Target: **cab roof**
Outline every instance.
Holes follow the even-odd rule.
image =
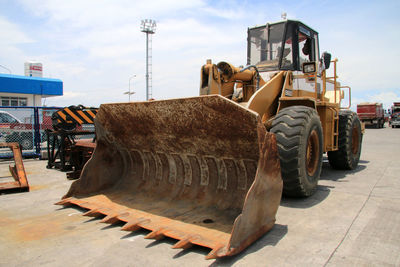
[[[318,34],[319,33],[307,25],[300,21],[296,20],[284,20],[280,21],[271,23],[267,22],[269,23],[262,25],[257,25],[253,27],[249,27],[249,30],[259,28],[264,27],[268,24],[269,25],[273,25],[281,23],[290,23],[297,24],[309,29],[310,30],[314,32],[314,34]]]

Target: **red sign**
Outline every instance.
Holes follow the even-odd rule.
[[[30,66],[30,70],[41,71],[42,71],[42,66]]]

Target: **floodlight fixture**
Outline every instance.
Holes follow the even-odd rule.
[[[156,21],[151,19],[146,19],[141,21],[141,31],[146,33],[153,34],[155,33],[156,27]]]

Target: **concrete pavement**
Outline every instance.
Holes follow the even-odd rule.
[[[28,178],[32,187],[31,192],[0,195],[0,266],[112,266],[232,266],[400,266],[400,129],[384,128],[382,129],[367,129],[364,137],[360,165],[355,171],[339,171],[331,169],[328,163],[324,163],[321,179],[316,194],[306,199],[292,199],[284,198],[278,211],[276,225],[272,230],[239,255],[230,258],[208,261],[203,258],[210,251],[204,248],[196,247],[186,250],[175,250],[171,248],[176,241],[172,239],[165,239],[160,241],[148,240],[143,238],[148,232],[144,230],[132,233],[120,231],[121,224],[111,225],[100,223],[100,220],[82,216],[82,210],[75,208],[64,208],[54,205],[68,189],[71,182],[65,178],[65,174],[56,170],[46,169],[47,161],[25,160],[25,166]],[[6,179],[1,177],[8,176],[8,162],[0,162],[0,182]]]

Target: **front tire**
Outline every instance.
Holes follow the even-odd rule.
[[[345,169],[350,170],[355,169],[358,165],[359,160],[361,152],[362,137],[361,128],[361,124],[357,114],[349,110],[340,111],[339,118],[339,128],[338,147],[338,151],[328,151],[328,159],[330,164],[332,168],[337,169]]]
[[[29,150],[33,149],[33,135],[30,133],[23,133],[22,135],[21,133],[20,142],[19,140],[20,145],[23,150]]]
[[[283,194],[287,196],[298,197],[304,197],[312,195],[316,190],[322,166],[323,143],[321,122],[318,114],[315,109],[303,106],[292,106],[283,109],[277,114],[272,124],[271,132],[275,133],[277,141],[278,150],[281,166],[282,176],[284,185],[283,188]]]

